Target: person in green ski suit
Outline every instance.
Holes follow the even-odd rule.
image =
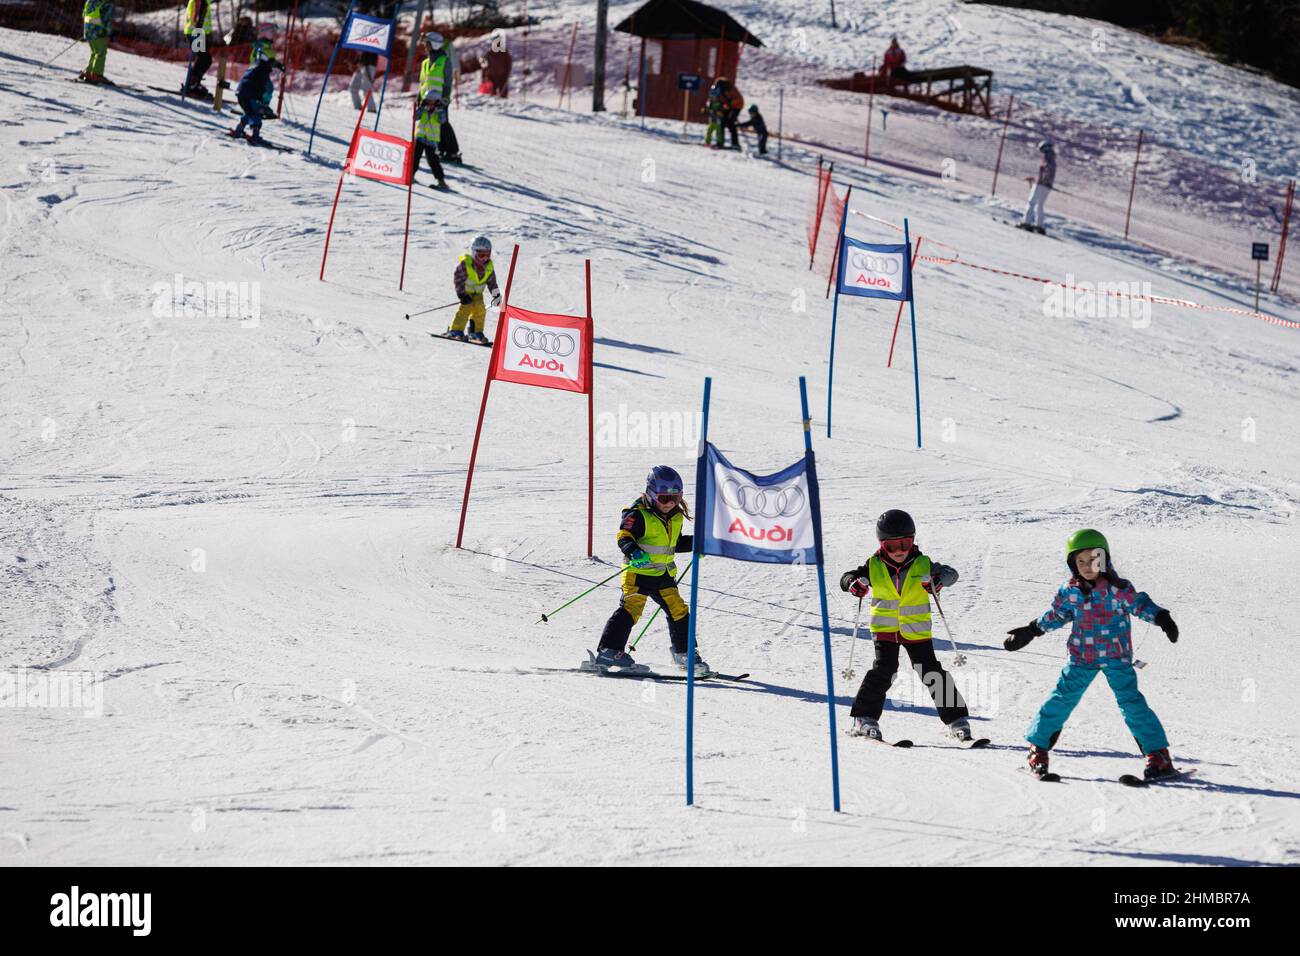
[[[83,9],[83,38],[90,47],[90,57],[86,68],[80,76],[85,82],[100,83],[104,81],[104,73],[109,36],[111,35],[113,10],[112,5],[108,0],[86,0]]]

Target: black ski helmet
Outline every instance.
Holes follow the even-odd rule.
[[[916,532],[914,521],[909,514],[901,510],[892,509],[881,514],[876,523],[876,532],[878,541],[889,539],[908,537],[914,537]]]

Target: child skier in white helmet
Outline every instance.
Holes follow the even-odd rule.
[[[455,290],[460,303],[446,334],[448,338],[484,345],[491,344],[484,334],[486,309],[484,303],[484,289],[490,290],[493,308],[499,306],[501,297],[491,256],[492,248],[490,240],[485,236],[480,235],[473,240],[469,253],[461,256],[453,274]],[[467,322],[470,330],[467,338],[465,331]]]

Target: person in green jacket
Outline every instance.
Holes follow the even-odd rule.
[[[86,68],[80,75],[81,79],[89,83],[104,83],[104,73],[109,36],[111,35],[113,10],[112,5],[108,0],[86,0],[83,9],[83,38],[90,47],[90,57]]]

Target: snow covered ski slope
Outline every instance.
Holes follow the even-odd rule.
[[[841,304],[834,439],[823,437],[829,313],[823,273],[809,273],[804,232],[817,158],[788,150],[783,164],[706,151],[662,126],[470,98],[453,116],[469,168],[448,167],[449,194],[416,185],[405,293],[396,290],[406,191],[366,181],[344,185],[325,283],[317,280],[326,219],[355,115],[346,94],[327,96],[312,159],[300,124],[269,124],[265,136],[298,152],[261,151],[223,136],[230,119],[150,88],[175,84],[175,68],[110,52],[114,90],[75,85],[64,61],[38,69],[65,41],[0,30],[0,357],[0,670],[36,694],[86,680],[81,706],[1,706],[0,861],[9,865],[330,863],[1227,864],[1300,862],[1300,666],[1294,653],[1300,486],[1300,331],[1240,315],[1159,305],[1100,317],[1028,280],[953,264],[921,262],[916,279],[924,450],[915,449],[910,342],[884,367],[895,312],[883,302]],[[617,518],[658,462],[693,476],[702,379],[713,375],[710,439],[745,468],[774,472],[802,454],[796,378],[808,376],[831,582],[874,550],[874,518],[889,507],[914,514],[921,548],[962,573],[942,601],[967,665],[955,671],[986,747],[968,752],[945,740],[926,693],[903,669],[880,723],[896,750],[840,738],[844,814],[831,814],[819,604],[813,572],[708,559],[699,612],[700,648],[714,668],[751,677],[696,688],[696,809],[683,807],[684,687],[576,673],[618,599],[613,582],[540,625],[546,613],[615,570]],[[1061,630],[1009,655],[1004,632],[1043,613],[1064,576],[1065,537],[1083,525],[1106,531],[1118,568],[1179,620],[1180,643],[1135,623],[1142,686],[1189,781],[1137,790],[1116,782],[1142,765],[1108,690],[1093,686],[1053,751],[1054,788],[1022,774],[1025,728],[1066,660]],[[454,261],[480,232],[493,238],[499,269],[522,247],[510,300],[526,309],[581,314],[583,259],[593,262],[597,561],[586,558],[585,408],[579,396],[508,385],[493,388],[462,551],[452,548],[488,351],[430,339],[450,313],[413,314],[449,301]],[[961,260],[1065,282],[1135,283],[1155,294],[1249,310],[1251,289],[1172,260],[1139,259],[1065,222],[1049,240],[997,224],[1007,209],[874,172],[847,171],[855,208],[956,248]],[[841,732],[856,685],[841,681],[856,603],[832,585],[830,597]],[[638,660],[669,667],[662,618],[639,645]],[[390,93],[382,129],[404,136],[410,100]],[[1270,313],[1300,322],[1300,306],[1271,300]],[[893,242],[895,233],[862,220],[862,237]],[[853,667],[864,674],[872,653],[864,640]]]

